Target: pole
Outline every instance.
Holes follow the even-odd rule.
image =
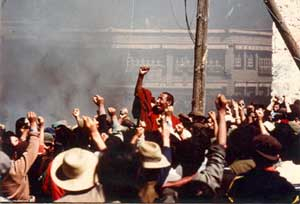
[[[194,69],[193,88],[192,109],[192,113],[199,115],[204,115],[205,107],[205,72],[207,57],[207,41],[208,19],[208,0],[198,0],[197,7],[197,14],[196,35],[194,53]]]
[[[300,69],[300,49],[297,43],[293,37],[283,18],[280,13],[278,9],[274,0],[264,0],[264,2],[267,7],[267,9],[273,20],[287,47],[295,62],[299,69]]]

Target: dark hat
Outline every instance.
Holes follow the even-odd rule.
[[[294,104],[291,105],[292,112],[294,117],[300,118],[300,100],[296,100],[294,103]]]
[[[57,128],[62,126],[69,127],[67,121],[65,120],[61,120],[57,121],[52,124],[52,128],[56,129]]]
[[[194,119],[192,120],[203,121],[203,122],[207,121],[207,117],[206,117],[200,113],[196,112],[191,112],[187,115],[192,118]]]
[[[46,127],[44,131],[45,132],[49,133],[53,135],[55,135],[55,129],[51,127]]]
[[[273,161],[277,161],[279,158],[279,154],[281,150],[282,146],[278,140],[272,136],[270,135],[262,135],[264,134],[254,137],[252,142],[255,152],[259,155],[263,157],[268,160]]]
[[[24,128],[29,128],[29,124],[30,126],[29,121],[27,118],[23,117],[22,117],[18,119],[17,119],[15,124],[16,132],[21,128],[23,127]]]
[[[191,117],[183,113],[180,113],[178,116],[180,121],[183,123],[191,123],[192,122],[190,118]]]

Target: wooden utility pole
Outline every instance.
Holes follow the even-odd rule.
[[[266,3],[267,9],[273,20],[286,45],[294,60],[299,69],[300,69],[300,49],[297,43],[293,37],[283,18],[280,13],[276,5],[275,0],[264,0],[265,5]]]
[[[196,35],[194,53],[194,69],[193,88],[192,109],[192,113],[199,115],[204,115],[205,107],[205,75],[207,56],[207,47],[208,13],[208,0],[198,0],[197,5],[197,13],[196,20],[197,18],[196,31]]]

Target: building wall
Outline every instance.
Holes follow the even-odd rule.
[[[242,30],[218,30],[209,30],[208,39],[208,55],[206,71],[207,75],[206,79],[207,109],[213,108],[212,98],[220,91],[230,97],[243,98],[258,102],[256,96],[260,96],[269,99],[272,77],[271,70],[272,62],[271,58],[272,54],[272,43],[271,32],[258,32]],[[115,33],[117,41],[113,41],[116,52],[121,49],[128,49],[128,55],[125,56],[127,63],[124,74],[129,77],[128,86],[133,87],[132,80],[136,78],[136,72],[138,67],[143,64],[149,65],[152,69],[145,79],[145,86],[154,89],[171,89],[172,92],[180,93],[179,98],[191,99],[192,90],[193,68],[194,63],[193,54],[193,45],[188,37],[180,30],[151,31],[152,35],[148,30],[138,30],[143,33],[138,33],[137,38],[134,31],[129,34],[124,30]],[[186,103],[185,111],[190,108],[190,104]],[[180,89],[185,90],[184,92],[180,92]],[[259,102],[267,102],[265,100]]]

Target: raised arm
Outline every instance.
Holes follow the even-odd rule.
[[[115,136],[119,138],[123,141],[124,141],[124,139],[122,131],[122,126],[120,124],[116,114],[116,109],[113,107],[108,107],[108,109],[107,109],[109,114],[111,118],[112,124],[112,135]]]
[[[76,122],[79,127],[83,127],[84,123],[83,124],[83,120],[80,116],[80,109],[78,108],[74,108],[72,112],[72,115],[76,121]]]
[[[102,151],[106,150],[107,146],[106,145],[102,139],[99,132],[97,128],[97,123],[96,119],[93,119],[89,117],[85,116],[83,116],[84,126],[85,127],[88,129],[91,137],[96,144],[99,150]]]
[[[94,97],[93,95],[93,102],[97,105],[98,109],[97,112],[99,116],[104,115],[106,114],[105,105],[105,101],[103,97],[99,95],[95,95]]]
[[[224,146],[226,146],[227,139],[226,122],[225,120],[226,108],[227,101],[224,95],[221,95],[219,94],[215,102],[218,113],[219,119],[219,124],[218,122],[219,130],[217,140],[218,144]]]
[[[208,112],[209,119],[210,117],[213,123],[214,128],[213,126],[214,129],[214,135],[217,139],[218,131],[218,122],[216,117],[216,113],[213,111],[209,111],[211,112]]]
[[[245,103],[243,99],[239,100],[238,107],[239,105],[239,114],[241,118],[241,122],[244,122],[246,120],[245,109]]]
[[[16,171],[16,175],[18,175],[22,176],[26,175],[32,165],[37,157],[38,153],[39,143],[40,145],[39,134],[40,134],[38,130],[37,117],[36,113],[32,112],[27,112],[27,117],[30,123],[29,138],[29,144],[25,151],[20,158],[15,161],[12,163],[13,167],[10,167]]]
[[[263,122],[264,114],[264,113],[262,109],[260,108],[256,110],[256,114],[258,122],[258,123],[260,130],[261,134],[270,135],[265,126],[264,125],[264,120]]]
[[[290,106],[289,99],[285,96],[283,96],[283,103],[285,104],[286,110],[287,113],[291,113],[292,111]]]
[[[271,112],[272,111],[274,106],[277,101],[278,103],[278,98],[273,96],[271,99],[270,103],[267,107],[266,110],[270,111]]]
[[[206,183],[214,193],[216,188],[220,187],[221,182],[223,177],[223,173],[225,160],[225,151],[227,139],[227,134],[225,117],[226,111],[226,105],[228,102],[224,95],[219,94],[216,99],[215,102],[218,114],[218,122],[219,130],[217,136],[216,144],[213,144],[209,149],[207,156],[208,159],[207,164],[205,169],[199,173],[196,174],[193,178],[194,181],[198,181]]]
[[[44,135],[45,123],[45,119],[41,116],[38,117],[38,121],[40,136],[40,146],[41,144],[44,148]]]
[[[145,134],[145,129],[146,125],[144,121],[139,121],[138,127],[136,127],[136,131],[132,138],[130,143],[134,145],[136,145],[137,144],[139,139],[144,140],[145,137],[144,132]]]
[[[137,80],[135,90],[135,96],[137,96],[137,94],[142,87],[143,83],[144,76],[149,72],[150,68],[151,67],[145,66],[141,66],[139,69],[138,79]]]
[[[226,107],[227,101],[224,95],[218,95],[215,102],[218,113],[219,123],[218,121],[219,130],[217,136],[216,144],[211,145],[208,152],[207,156],[208,160],[207,163],[206,168],[199,173],[197,173],[191,176],[185,177],[175,182],[170,182],[166,183],[163,187],[179,187],[184,185],[192,181],[200,182],[201,184],[205,183],[211,192],[214,193],[216,188],[220,186],[223,176],[223,172],[225,160],[226,135],[226,124],[225,119]],[[207,191],[202,191],[203,194]]]
[[[241,122],[241,118],[239,112],[239,107],[238,103],[234,100],[232,98],[231,102],[233,107],[234,112],[234,116],[236,125],[240,125],[242,121]]]

